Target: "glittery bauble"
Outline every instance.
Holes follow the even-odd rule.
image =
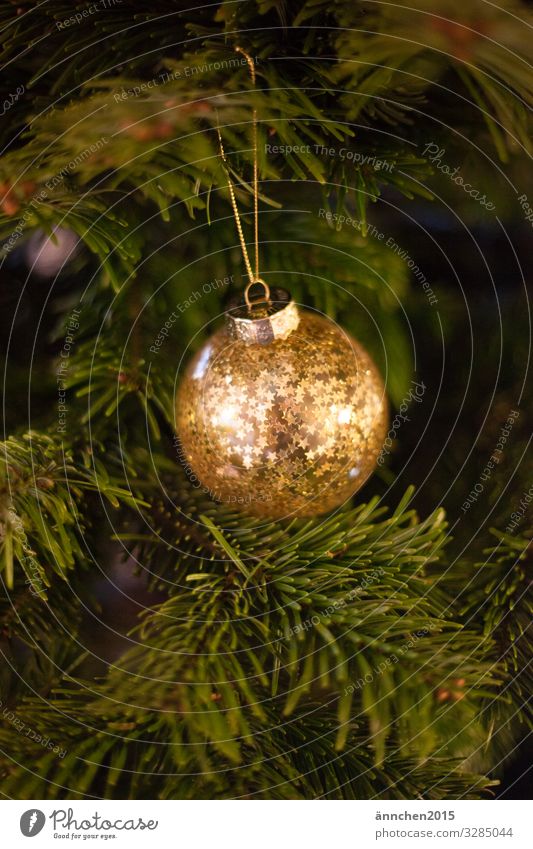
[[[361,487],[374,468],[387,431],[387,405],[382,380],[366,350],[335,323],[315,311],[299,310],[284,290],[276,289],[263,304],[240,304],[228,312],[225,326],[211,337],[190,363],[177,394],[177,430],[193,481],[221,503],[240,505],[249,513],[266,518],[316,515],[337,507]]]

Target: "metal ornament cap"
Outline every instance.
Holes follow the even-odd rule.
[[[258,279],[252,283],[248,285],[242,297],[237,297],[231,302],[226,316],[228,333],[231,338],[241,341],[248,345],[253,344],[267,345],[276,339],[286,339],[298,326],[300,318],[298,309],[289,292],[280,288],[271,289],[263,280]],[[252,300],[250,293],[253,288],[258,286],[263,286],[263,295]]]

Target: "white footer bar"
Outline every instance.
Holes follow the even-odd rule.
[[[121,847],[153,846],[192,847],[196,849],[329,849],[366,849],[370,847],[404,847],[426,849],[433,847],[494,847],[515,849],[533,846],[530,803],[523,801],[302,801],[149,801],[91,801],[53,802],[32,800],[28,801],[3,801],[0,808],[2,845],[9,848],[23,846],[36,848],[76,844]]]

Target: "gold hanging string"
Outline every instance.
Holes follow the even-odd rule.
[[[268,287],[259,277],[259,246],[258,201],[259,197],[258,188],[258,154],[257,111],[254,106],[252,117],[252,141],[254,162],[253,167],[254,229],[255,257],[255,267],[253,271],[250,261],[247,246],[245,241],[234,188],[230,175],[221,135],[220,128],[217,128],[221,158],[225,165],[233,211],[244,261],[250,282],[246,290],[246,302],[249,309],[251,305],[248,295],[249,290],[254,283],[258,282],[263,284],[268,301],[270,293]],[[235,50],[244,56],[248,64],[252,82],[255,88],[256,82],[255,66],[253,60],[241,47],[237,46]]]
[[[229,172],[221,135],[219,127],[217,128],[219,143],[221,157],[226,167],[226,172],[233,211],[236,225],[240,241],[243,257],[250,283],[253,284],[255,280],[248,254],[246,243],[244,237],[234,189]]]
[[[254,106],[252,116],[252,138],[254,162],[253,181],[254,209],[254,226],[255,248],[255,277],[259,279],[259,249],[258,226],[258,152],[257,129],[257,112]],[[255,65],[252,58],[238,45],[235,49],[244,56],[247,61],[253,86],[256,87],[256,78]]]

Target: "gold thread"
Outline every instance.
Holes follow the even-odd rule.
[[[253,149],[254,161],[254,175],[253,182],[254,204],[254,226],[255,248],[255,275],[258,280],[259,276],[259,249],[258,226],[258,153],[257,130],[257,113],[254,106],[252,116]],[[253,60],[241,47],[237,46],[236,51],[240,53],[246,58],[250,72],[252,83],[255,89],[256,83],[256,79],[255,66]]]
[[[235,221],[240,241],[242,253],[249,279],[251,285],[254,281],[254,276],[248,254],[241,223],[234,189],[229,172],[221,135],[219,127],[217,129],[221,156],[226,168],[226,172]]]
[[[256,282],[262,283],[268,293],[267,300],[269,300],[270,289],[259,277],[259,239],[258,210],[258,152],[257,129],[257,112],[254,106],[252,114],[252,130],[253,138],[252,142],[254,162],[253,171],[254,224],[255,260],[255,274],[252,268],[242,227],[234,187],[230,175],[221,135],[220,128],[217,128],[221,158],[225,166],[232,206],[244,261],[250,282],[246,290],[245,299],[250,310],[251,306],[247,293],[252,284]],[[256,75],[253,59],[238,45],[235,50],[243,55],[247,61],[253,85],[256,86]]]

